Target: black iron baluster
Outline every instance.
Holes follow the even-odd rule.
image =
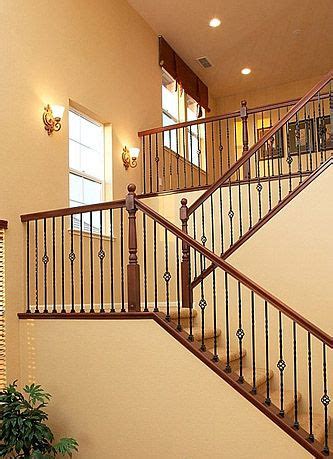
[[[283,146],[280,141],[278,146],[277,144],[276,146],[278,157],[277,161],[278,167],[278,185],[279,203],[282,199],[282,188],[281,184],[282,158],[282,150]],[[280,108],[278,110],[278,122],[281,118],[281,115]],[[282,136],[282,132],[283,132],[281,127],[281,138]]]
[[[231,371],[230,360],[230,334],[229,313],[229,293],[228,278],[228,274],[229,273],[225,272],[225,306],[226,328],[226,364],[225,371],[228,373],[232,372]]]
[[[188,340],[193,342],[194,341],[193,330],[193,291],[190,286],[189,301],[189,320],[190,324],[189,329],[189,333]],[[191,281],[192,277],[191,270],[191,262],[189,263],[188,276],[188,285],[191,286]],[[191,259],[191,248],[192,247],[188,246],[188,255],[190,261]]]
[[[239,217],[239,237],[241,237],[243,233],[242,213],[242,201],[241,188],[240,175],[240,171],[239,168],[237,173],[238,187],[238,199]]]
[[[165,190],[166,178],[166,171],[165,154],[165,137],[166,133],[164,131],[162,134],[162,166],[163,184],[163,190]]]
[[[286,362],[284,361],[283,354],[283,329],[282,314],[280,310],[279,313],[279,360],[277,363],[277,368],[279,369],[280,375],[280,410],[279,414],[283,417],[285,413],[284,408],[284,371],[286,367]]]
[[[52,275],[53,295],[53,308],[52,313],[57,313],[56,304],[56,225],[55,227],[56,222],[55,217],[52,217]]]
[[[257,132],[256,119],[256,115],[254,112],[253,117],[253,133],[254,145],[257,141]],[[258,178],[259,167],[258,160],[258,150],[255,154],[255,168],[256,178]]]
[[[274,150],[272,147],[271,154],[271,174],[274,178]],[[272,113],[270,109],[269,113],[270,121],[270,127],[274,126],[273,125],[272,120]],[[274,146],[275,139],[274,135],[273,138],[273,144]],[[277,146],[276,144],[276,148],[277,150]]]
[[[294,386],[294,427],[297,431],[299,429],[298,412],[298,397],[297,390],[298,386],[297,369],[297,335],[296,322],[293,322],[293,356]]]
[[[324,440],[324,447],[323,452],[325,455],[329,455],[328,434],[329,421],[328,412],[328,407],[330,403],[330,398],[328,394],[327,375],[327,366],[326,349],[326,345],[327,344],[323,343],[323,391],[324,393],[321,399],[321,403],[323,404],[324,408],[324,425],[325,429]]]
[[[214,269],[212,274],[213,300],[213,319],[214,341],[214,353],[213,360],[217,362],[219,358],[217,350],[217,309],[216,286],[216,273]],[[212,249],[212,250],[215,254],[215,238],[214,223],[212,218],[211,227]],[[213,194],[210,196],[211,214],[212,215],[214,215]]]
[[[193,214],[193,237],[196,241],[197,240],[196,229],[196,210]],[[194,275],[196,278],[198,274],[197,269],[197,252],[194,248]]]
[[[143,181],[144,193],[146,193],[146,141],[145,136],[142,137],[142,141],[143,159]]]
[[[300,132],[300,125],[298,111],[296,114],[296,119],[295,134],[297,151],[298,159],[298,165],[299,183],[303,182],[302,181],[302,162],[301,151]]]
[[[289,183],[289,194],[292,190],[292,165],[293,159],[291,155],[290,146],[290,137],[291,133],[289,123],[288,121],[286,125],[287,129],[287,158],[286,160],[288,165]]]
[[[201,278],[200,287],[201,293],[201,297],[199,301],[199,305],[201,312],[201,344],[200,348],[202,351],[206,351],[205,340],[205,311],[207,304],[204,293],[204,283],[203,278]],[[203,272],[204,268],[204,263],[203,256],[200,252],[200,269],[201,273]]]
[[[310,158],[311,154],[309,146],[309,127],[307,109],[308,104],[305,104],[304,109],[304,119],[305,139],[305,146],[306,166],[306,171],[309,172],[310,170]]]
[[[94,313],[94,268],[93,247],[93,215],[91,211],[89,212],[90,216],[90,313]]]
[[[149,184],[150,194],[153,190],[153,179],[152,162],[152,137],[153,136],[149,135]]]
[[[70,239],[70,250],[69,257],[70,263],[71,283],[71,308],[70,313],[75,313],[74,289],[74,263],[76,256],[75,257],[74,246],[74,240],[73,242],[74,235],[73,218],[73,214],[71,214],[70,219],[70,234],[71,232]]]
[[[249,220],[249,229],[253,228],[252,227],[252,205],[251,186],[251,160],[249,159],[247,163],[248,165],[248,169],[247,180],[248,184],[247,188],[248,192],[248,202]]]
[[[312,106],[312,116],[315,121],[316,119],[316,122],[314,124],[315,133],[314,138],[318,139],[317,140],[315,143],[313,138],[312,141],[315,149],[315,163],[316,163],[315,167],[316,169],[318,168],[319,160],[318,156],[320,147],[320,142],[318,126],[316,111],[316,105],[314,100],[313,99]]]
[[[113,240],[114,236],[113,225],[113,210],[111,207],[110,212],[110,295],[111,305],[110,312],[113,313],[117,311],[115,311],[114,296],[114,249],[113,244],[114,244]]]
[[[39,274],[38,253],[38,220],[35,220],[35,304],[35,313],[39,313],[39,300],[38,281]]]
[[[61,216],[61,286],[62,306],[61,313],[66,313],[65,304],[65,251],[64,230],[64,216]]]
[[[183,146],[183,162],[184,182],[184,186],[186,189],[187,185],[186,169],[187,165],[187,155],[186,142],[185,129],[183,126],[182,130]]]
[[[26,224],[26,288],[27,304],[26,313],[31,313],[30,300],[30,221],[27,221]]]
[[[321,108],[320,99],[320,94],[318,91],[318,114],[319,134],[319,138],[318,138],[320,157],[320,164],[322,164],[324,160],[323,151],[323,135],[325,135],[324,130],[324,126],[322,122]]]
[[[99,249],[98,256],[100,260],[100,309],[99,313],[103,313],[105,312],[104,305],[104,264],[105,252],[103,248],[103,212],[104,211],[100,210],[100,245]]]
[[[268,155],[267,153],[267,163],[268,183],[268,194],[269,208],[269,212],[272,208],[272,198],[271,181],[271,177],[270,160],[270,156],[274,157],[273,156],[274,148],[274,136],[270,138],[270,140],[266,143],[268,143],[267,148]]]
[[[308,334],[308,385],[309,407],[309,438],[308,436],[309,441],[313,442],[314,440],[313,425],[313,401],[312,380],[312,360],[311,339],[311,335],[309,331]]]
[[[124,271],[124,222],[123,207],[121,207],[120,216],[120,239],[121,259],[121,312],[126,312],[125,307],[125,292]]]
[[[241,285],[239,281],[238,282],[238,328],[236,334],[237,337],[239,342],[239,376],[238,380],[239,384],[244,382],[243,371],[243,339],[245,335],[242,325],[242,302]]]
[[[234,241],[234,237],[233,222],[234,214],[232,200],[232,194],[231,179],[229,179],[228,187],[229,197],[229,210],[228,215],[230,223],[229,222],[230,230],[230,246],[232,246]]]
[[[201,222],[202,226],[201,231],[202,231],[201,242],[205,248],[207,242],[207,238],[205,232],[206,227],[205,226],[205,219],[204,204],[202,204],[201,207]],[[205,260],[204,262],[203,269],[205,268]]]
[[[165,271],[163,277],[165,282],[166,290],[166,320],[170,321],[170,305],[169,301],[170,297],[170,290],[169,285],[171,278],[171,274],[169,271],[169,258],[168,237],[168,231],[165,227],[165,236],[164,234],[165,242]]]
[[[194,184],[194,180],[193,163],[193,147],[192,130],[192,126],[189,126],[189,134],[190,152],[190,161],[191,179],[191,185],[193,188]]]
[[[223,206],[223,196],[222,198],[223,191],[221,186],[219,189],[219,195],[220,213],[220,233],[221,251],[222,255],[224,252],[224,226],[223,217],[224,213]]]
[[[180,238],[176,237],[176,282],[177,302],[177,328],[179,331],[182,330],[181,323],[181,316],[180,295],[180,272],[179,251],[179,239]]]
[[[84,280],[83,259],[83,215],[81,212],[80,217],[80,238],[79,236],[80,242],[79,240],[80,248],[80,304],[80,313],[84,313],[85,312],[84,305]]]
[[[222,176],[223,172],[223,153],[222,136],[222,131],[221,120],[218,121],[219,140],[219,153],[220,171],[220,176]]]
[[[206,184],[207,186],[209,182],[208,175],[209,171],[208,166],[208,157],[207,132],[207,123],[205,123],[204,126],[204,141],[205,157],[205,161],[206,179]]]
[[[272,404],[271,403],[270,394],[270,381],[269,360],[269,321],[268,308],[268,304],[266,300],[265,302],[265,355],[266,377],[266,396],[265,403],[268,405]]]
[[[144,212],[143,214],[143,243],[144,247],[143,254],[143,268],[144,274],[143,278],[144,282],[144,312],[148,312],[148,305],[147,284],[147,251],[146,230],[146,216]]]
[[[178,129],[176,129],[176,166],[177,184],[177,189],[181,188],[180,187],[180,179],[179,164],[179,160],[180,156],[179,151],[179,140]]]
[[[198,160],[198,184],[200,187],[201,183],[201,141],[199,124],[197,124],[197,142],[198,148],[197,152]]]
[[[158,276],[157,255],[157,225],[155,220],[154,219],[153,228],[153,235],[154,255],[154,312],[158,312],[159,311],[158,306],[158,281],[157,283]]]
[[[211,133],[212,151],[212,159],[213,177],[213,181],[214,183],[216,179],[215,168],[215,147],[214,130],[214,122],[210,123],[211,127]]]
[[[158,139],[158,133],[156,133],[155,136],[155,155],[156,173],[156,192],[159,192],[159,158]]]
[[[227,159],[228,169],[230,169],[231,162],[230,155],[230,136],[229,123],[229,119],[227,118],[226,124],[226,128],[227,146]]]
[[[256,380],[256,354],[255,341],[256,343],[255,336],[255,298],[254,293],[255,292],[251,291],[251,326],[252,354],[252,393],[255,394],[257,393]]]
[[[261,220],[262,216],[262,197],[261,195],[263,187],[260,181],[260,167],[258,155],[259,154],[257,150],[255,154],[256,155],[257,169],[257,183],[256,188],[258,195],[258,210],[259,220]]]
[[[42,259],[42,260],[44,267],[44,313],[48,313],[47,294],[47,267],[49,260],[49,258],[47,254],[47,222],[45,217],[43,220],[43,228],[44,248],[44,253]]]

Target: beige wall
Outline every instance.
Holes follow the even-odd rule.
[[[204,458],[236,457],[244,459],[265,458],[269,450],[271,458],[287,457],[291,459],[311,457],[308,453],[182,346],[152,321],[30,321],[20,322],[21,378],[25,382],[37,380],[54,396],[48,411],[50,415],[50,424],[58,436],[70,435],[76,438],[81,446],[77,457],[90,459],[94,457],[137,458]]]
[[[44,130],[41,118],[44,105],[48,103],[63,104],[67,109],[70,98],[98,115],[99,119],[112,124],[113,176],[113,197],[119,198],[124,196],[127,183],[134,182],[141,188],[141,167],[125,172],[121,162],[122,145],[134,146],[139,144],[136,131],[161,124],[160,93],[161,76],[157,60],[157,38],[140,16],[124,1],[62,0],[55,2],[13,0],[1,3],[0,10],[2,21],[0,36],[2,63],[2,82],[0,92],[1,153],[1,182],[0,218],[10,220],[7,235],[7,330],[8,378],[13,380],[18,357],[17,340],[18,326],[15,313],[23,309],[24,301],[24,258],[23,226],[19,221],[19,215],[27,212],[68,206],[68,113],[66,109],[61,130],[49,138]]]

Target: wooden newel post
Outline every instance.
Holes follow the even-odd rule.
[[[128,184],[128,194],[126,198],[126,209],[128,213],[128,239],[129,261],[127,268],[127,281],[128,303],[128,312],[139,311],[141,310],[140,294],[140,267],[138,263],[137,252],[136,216],[135,195],[136,186],[133,184]]]
[[[191,302],[190,272],[190,253],[188,244],[182,240],[182,250],[181,273],[182,299],[182,308],[190,308]],[[182,224],[182,231],[186,234],[188,234],[188,213],[187,200],[188,199],[184,198],[181,200],[180,217]]]
[[[240,115],[242,122],[242,130],[243,156],[247,152],[249,148],[248,133],[248,118],[247,103],[246,99],[241,101]],[[249,173],[250,173],[249,162],[246,162],[243,167],[244,178],[250,178]]]

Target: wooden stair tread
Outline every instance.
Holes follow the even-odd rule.
[[[324,419],[324,415],[315,413],[314,415],[313,413],[313,431],[316,441],[317,439],[320,443],[324,441],[325,432]],[[309,417],[308,413],[303,413],[298,416],[298,420],[301,427],[308,432],[310,431],[309,424]],[[331,417],[329,415],[328,420],[329,426],[331,421]]]
[[[256,387],[258,388],[264,384],[265,384],[266,380],[266,369],[262,368],[256,368]],[[252,385],[253,379],[253,372],[252,368],[248,367],[244,367],[246,368],[243,368],[243,375],[244,379],[248,384]],[[274,373],[272,370],[269,370],[269,379],[273,378]],[[237,373],[239,374],[239,369],[237,369]]]
[[[226,348],[222,347],[218,347],[217,349],[217,353],[219,357],[219,361],[225,364],[227,361]],[[239,359],[240,357],[240,353],[238,349],[230,349],[229,356],[230,362],[232,362]],[[215,347],[211,346],[210,347],[206,349],[208,350],[212,353],[214,353],[214,348]],[[243,357],[247,356],[246,355],[246,350],[244,349],[243,348],[242,353]]]
[[[180,319],[188,319],[190,316],[190,309],[188,308],[181,308],[180,311]],[[174,309],[170,310],[170,319],[173,320],[177,321],[178,319],[178,309]],[[194,319],[197,315],[197,311],[194,309],[192,309],[192,316]]]
[[[283,407],[286,414],[290,412],[294,407],[294,391],[290,390],[285,390],[283,395],[284,399]],[[270,393],[270,397],[272,402],[276,407],[280,408],[280,390],[275,390]],[[297,393],[297,400],[300,401],[301,397],[301,393]]]
[[[202,336],[202,334],[201,327],[195,327],[192,329],[192,333],[193,335],[195,340],[201,342]],[[205,328],[205,340],[211,339],[214,338],[214,328]],[[217,328],[216,331],[216,337],[219,337],[221,334],[221,329]],[[186,327],[185,332],[189,333],[189,328],[187,328]]]

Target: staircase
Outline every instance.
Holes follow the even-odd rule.
[[[333,164],[331,138],[327,137],[327,119],[333,120],[332,71],[300,100],[257,109],[248,110],[244,102],[239,112],[180,125],[140,133],[143,142],[145,195],[135,196],[136,185],[129,185],[127,199],[91,205],[22,215],[26,236],[26,312],[19,315],[20,319],[70,319],[79,320],[92,317],[104,320],[150,319],[154,320],[270,419],[316,457],[332,457],[330,404],[333,337],[229,264],[226,259]],[[144,203],[144,197],[152,197],[169,192],[184,192],[189,190],[202,189],[202,195],[188,208],[186,198],[182,197],[178,224],[172,223]],[[176,153],[166,146],[166,135],[173,137],[173,129],[178,140]],[[240,122],[242,127],[242,143],[240,152],[237,137]],[[197,161],[193,160],[194,133],[198,148]],[[264,122],[268,111],[269,129]]]

